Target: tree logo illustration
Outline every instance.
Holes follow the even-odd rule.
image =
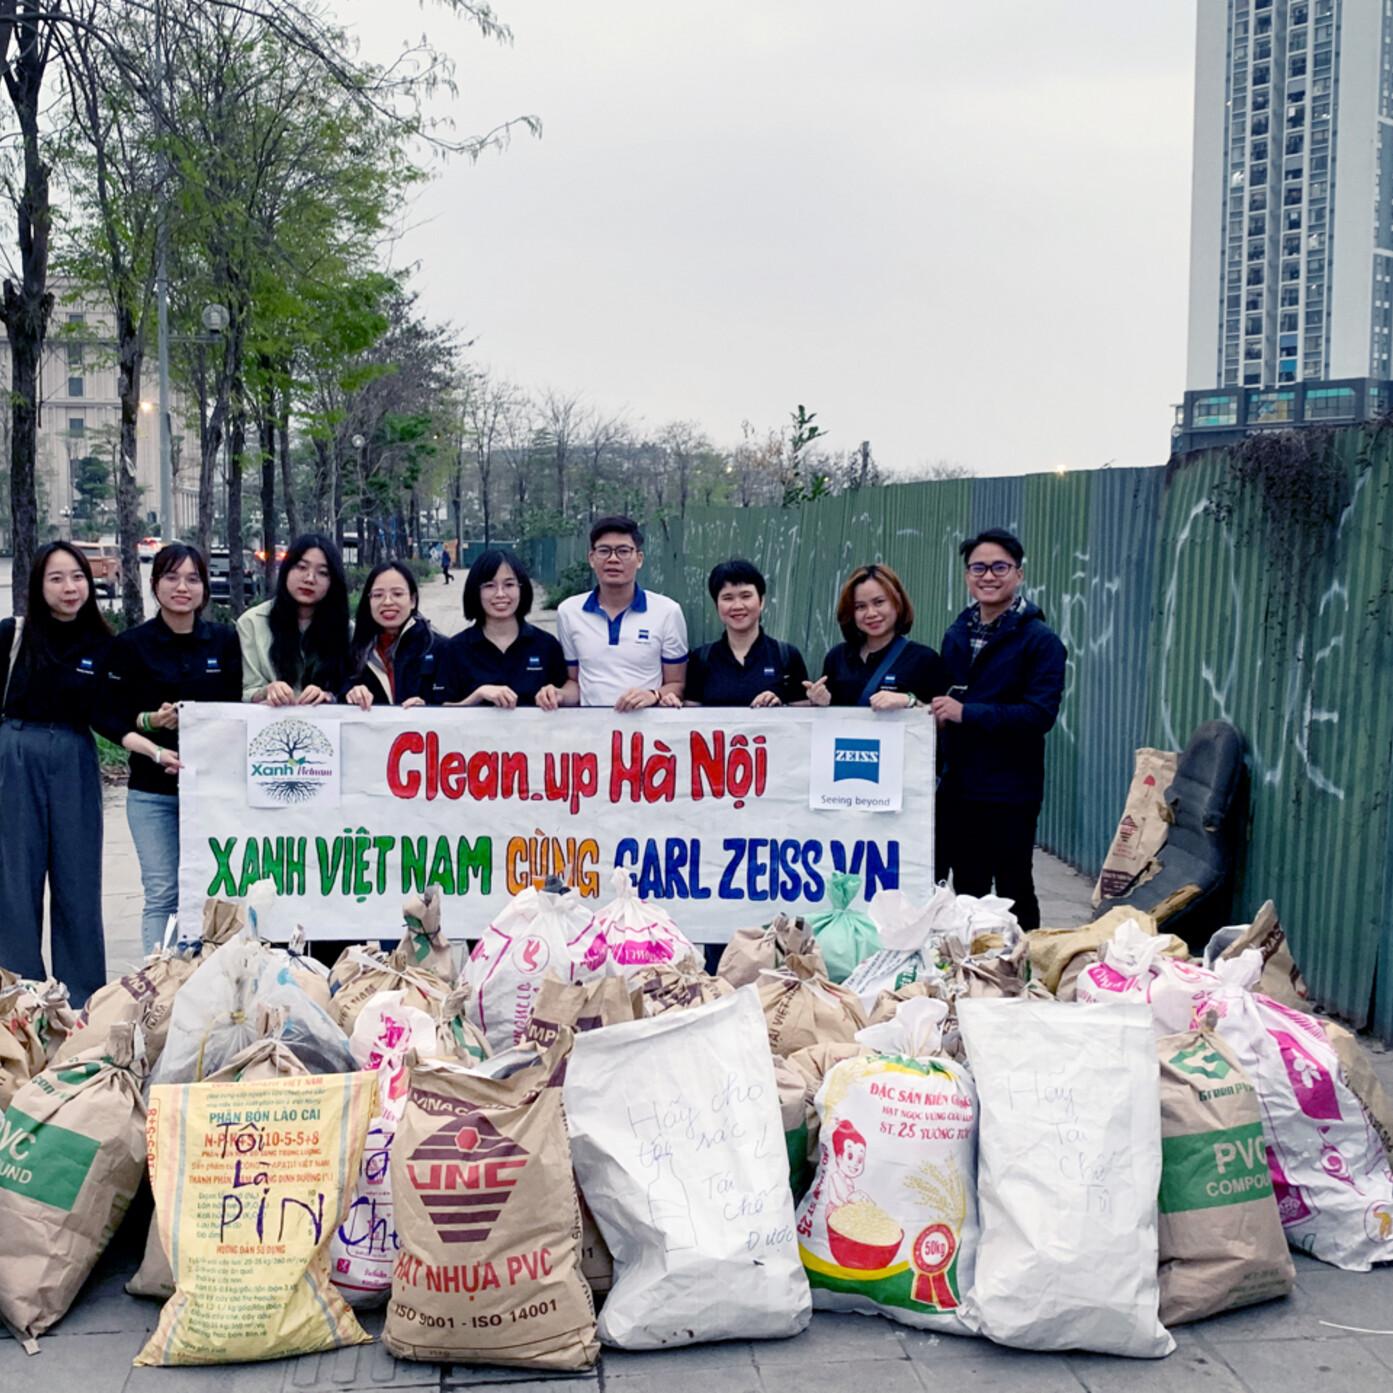
[[[248,745],[250,776],[264,792],[279,802],[297,804],[312,801],[329,776],[320,765],[334,756],[334,746],[324,732],[313,723],[297,718],[290,717],[268,724]]]

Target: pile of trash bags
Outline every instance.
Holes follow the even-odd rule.
[[[243,904],[209,901],[198,943],[168,945],[74,1011],[61,985],[0,978],[0,1130],[0,1315],[29,1349],[68,1311],[133,1200],[148,1184],[155,1208],[131,1294],[165,1302],[137,1364],[184,1365],[281,1358],[368,1341],[357,1311],[385,1304],[384,1344],[398,1358],[567,1372],[592,1367],[602,1345],[631,1349],[794,1336],[818,1309],[860,1312],[943,1334],[1023,1348],[1162,1357],[1175,1347],[1170,1327],[1291,1292],[1293,1249],[1354,1272],[1393,1260],[1393,1107],[1350,1032],[1311,1015],[1274,912],[1216,936],[1200,962],[1145,915],[1115,909],[1081,930],[1021,932],[1006,901],[936,891],[926,905],[890,891],[859,907],[857,877],[836,877],[826,913],[809,920],[783,915],[734,935],[710,974],[691,940],[620,871],[598,911],[557,880],[516,895],[458,965],[434,889],[406,900],[399,943],[350,945],[327,970],[306,954],[302,933],[278,947],[264,936],[279,907],[263,885]]]

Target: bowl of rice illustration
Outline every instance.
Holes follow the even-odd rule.
[[[861,1199],[837,1207],[828,1214],[827,1223],[831,1255],[840,1266],[860,1270],[878,1270],[892,1264],[902,1242],[905,1233],[892,1217],[871,1200]]]

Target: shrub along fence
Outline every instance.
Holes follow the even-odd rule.
[[[1197,724],[1213,717],[1234,722],[1248,741],[1252,825],[1234,914],[1249,918],[1264,898],[1274,899],[1315,997],[1328,1008],[1393,1040],[1393,582],[1393,432],[1382,428],[1256,436],[1234,450],[1192,456],[1161,468],[1078,472],[880,487],[793,508],[701,509],[650,527],[642,582],[683,602],[694,645],[720,631],[704,587],[710,565],[733,556],[749,557],[769,578],[766,627],[802,648],[814,673],[837,634],[832,612],[841,580],[858,563],[883,560],[902,574],[916,605],[915,636],[934,645],[967,600],[956,543],[977,529],[1000,524],[1018,532],[1027,550],[1026,587],[1070,650],[1060,721],[1050,738],[1041,844],[1091,876],[1105,856],[1140,744],[1179,749]],[[532,551],[543,581],[584,556],[584,539],[560,538]]]

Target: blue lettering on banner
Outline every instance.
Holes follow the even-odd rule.
[[[898,840],[844,842],[770,838],[724,838],[720,844],[724,860],[715,862],[720,876],[714,885],[706,882],[702,840],[675,838],[621,839],[615,850],[615,865],[633,869],[641,898],[690,901],[716,900],[792,905],[801,902],[821,903],[825,896],[824,858],[830,855],[833,870],[862,875],[868,902],[880,891],[900,888],[900,846]]]
[[[881,743],[879,739],[849,739],[839,738],[834,740],[833,765],[833,781],[856,780],[879,784],[880,754]]]

